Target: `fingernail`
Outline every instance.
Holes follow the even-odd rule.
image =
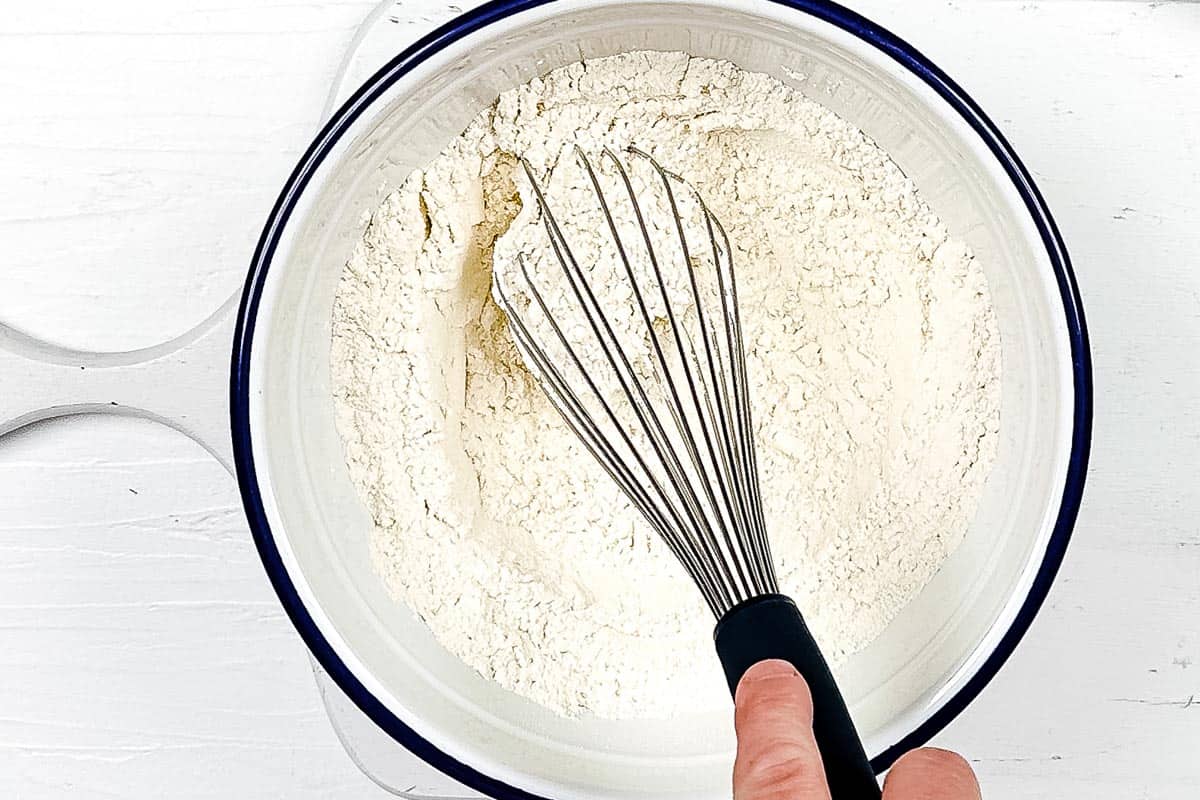
[[[772,659],[759,662],[750,667],[738,683],[747,683],[761,680],[786,677],[799,677],[799,673],[791,663],[778,659]]]

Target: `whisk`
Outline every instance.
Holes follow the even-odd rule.
[[[588,234],[584,248],[572,247],[528,161],[521,160],[550,248],[540,254],[543,270],[531,269],[531,254],[518,253],[515,274],[494,277],[493,294],[506,315],[516,346],[557,411],[683,565],[716,618],[715,644],[731,693],[750,666],[766,658],[785,658],[806,678],[814,698],[814,730],[834,800],[880,797],[876,779],[835,680],[793,600],[780,593],[764,518],[737,286],[730,237],[696,190],[641,149],[628,148],[628,164],[606,147],[597,165],[577,146],[573,152],[585,186],[567,187],[587,200],[595,219],[571,219]],[[647,169],[634,171],[634,159]]]

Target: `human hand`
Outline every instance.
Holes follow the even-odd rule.
[[[738,686],[735,699],[735,726],[738,744],[733,780],[733,800],[830,800],[821,759],[812,731],[813,703],[807,684],[788,662],[770,659],[757,664],[747,671]],[[905,753],[890,770],[883,788],[883,800],[981,800],[980,790],[972,769],[961,756],[945,750],[922,748]]]

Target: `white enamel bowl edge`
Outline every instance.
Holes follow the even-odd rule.
[[[1057,567],[1079,499],[1090,418],[1086,341],[1065,255],[1032,185],[1026,186],[980,122],[948,100],[943,87],[888,47],[891,38],[831,4],[722,0],[617,3],[603,1],[495,4],[453,22],[377,74],[331,121],[292,176],[266,228],[248,280],[235,343],[232,390],[235,454],[243,496],[265,565],[293,621],[330,674],[374,720],[425,759],[477,789],[503,797],[604,798],[716,798],[726,796],[732,740],[727,713],[636,723],[561,719],[481,678],[444,650],[412,614],[391,599],[371,566],[366,543],[368,519],[350,484],[333,418],[329,384],[330,307],[342,266],[362,230],[366,213],[412,169],[423,165],[501,91],[570,61],[635,49],[682,50],[770,73],[837,111],[885,146],[956,234],[970,242],[985,267],[1003,338],[1004,376],[1000,456],[965,542],[929,585],[874,643],[838,672],[869,751],[883,764],[902,746],[919,743],[970,700],[1020,638]]]

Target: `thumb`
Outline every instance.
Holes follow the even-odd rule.
[[[733,800],[831,800],[821,759],[813,733],[813,703],[807,684],[791,664],[781,660],[766,660],[751,667],[741,679],[735,694],[735,727],[738,743],[733,779]]]

